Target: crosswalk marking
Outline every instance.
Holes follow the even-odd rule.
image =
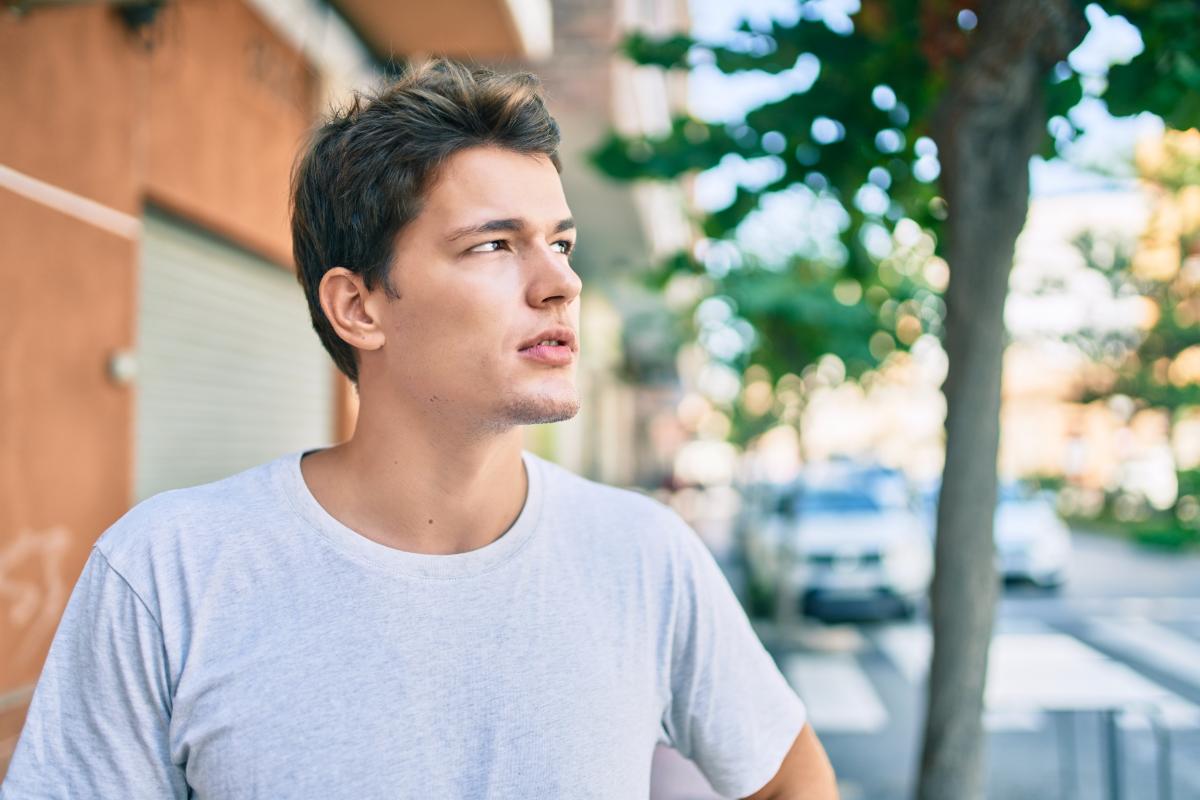
[[[995,635],[991,646],[987,681],[985,725],[991,731],[1036,730],[1047,723],[1045,711],[1058,709],[1097,710],[1116,707],[1147,710],[1156,709],[1162,720],[1170,728],[1189,729],[1200,727],[1200,708],[1125,665],[1108,657],[1070,635],[1051,632],[1038,625],[1014,625]],[[1144,620],[1134,625],[1123,619],[1121,626],[1106,630],[1123,649],[1151,655],[1164,670],[1190,679],[1200,671],[1200,645],[1174,632]],[[932,642],[929,627],[918,623],[886,627],[872,636],[878,648],[912,685],[927,679]],[[1121,718],[1123,727],[1140,728],[1150,724],[1148,715],[1134,712]]]
[[[932,649],[932,633],[928,624],[915,622],[890,625],[875,632],[872,637],[875,644],[910,683],[915,684],[926,680]],[[1003,620],[997,624],[998,635],[1009,633],[1037,633],[1050,632],[1045,624],[1037,620]]]
[[[916,684],[925,680],[928,671],[930,655],[932,647],[932,636],[930,628],[926,624],[912,623],[890,626],[876,633],[874,637],[876,645],[911,684]]]
[[[991,732],[1035,732],[1041,730],[1047,723],[1047,716],[1044,712],[1018,709],[1009,710],[993,709],[985,709],[983,716],[984,729]]]
[[[1090,620],[1087,627],[1090,638],[1102,645],[1111,648],[1197,687],[1200,687],[1200,643],[1161,625],[1144,618],[1102,618]]]
[[[990,652],[986,699],[989,708],[1026,708],[1032,710],[1056,710],[1097,711],[1112,708],[1159,709],[1170,727],[1200,727],[1200,709],[1183,698],[1143,676],[1125,664],[1111,659],[1069,635],[1058,633],[1045,634],[1003,634],[995,639]]]
[[[853,654],[807,654],[790,656],[784,663],[784,672],[791,684],[805,700],[815,729],[820,732],[841,733],[875,733],[887,725],[888,713],[873,685]],[[912,684],[923,680],[927,671],[930,637],[928,628],[920,625],[899,625],[882,632],[877,638],[877,645],[883,645]],[[984,715],[984,727],[991,731],[1036,731],[1045,725],[1045,714],[1025,709],[987,709]]]
[[[791,685],[804,700],[814,729],[820,733],[877,733],[887,725],[888,713],[873,685],[864,672],[853,654],[814,654],[807,653],[784,656],[782,670]]]
[[[1062,602],[1063,609],[1069,609],[1077,615],[1091,617],[1110,615],[1148,617],[1161,620],[1165,619],[1185,621],[1200,618],[1200,597],[1148,596],[1123,596],[1121,597],[1063,597]],[[1030,601],[1006,600],[1012,605]]]

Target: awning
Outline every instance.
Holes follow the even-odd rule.
[[[552,48],[551,0],[445,0],[432,2],[416,0],[333,0],[333,4],[380,59],[386,61],[422,55],[443,55],[457,58],[486,60],[510,57],[538,61],[549,56]]]

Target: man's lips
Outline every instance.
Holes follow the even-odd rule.
[[[541,342],[557,342],[559,346],[565,347],[573,353],[577,351],[577,339],[573,329],[563,325],[556,325],[547,328],[525,340],[518,349],[523,352],[528,349],[532,349],[541,346],[546,347]]]
[[[574,361],[577,348],[577,339],[573,329],[564,325],[553,325],[543,330],[525,341],[518,350],[520,356],[533,362],[549,366],[568,366]]]
[[[565,366],[571,364],[574,360],[575,355],[571,348],[564,344],[555,345],[539,344],[518,350],[521,356],[535,362],[553,366]]]

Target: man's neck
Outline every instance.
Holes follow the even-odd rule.
[[[496,540],[514,523],[524,504],[528,482],[521,459],[522,439],[519,426],[487,435],[442,424],[433,424],[429,418],[407,419],[403,412],[375,413],[365,405],[360,410],[354,437],[345,443],[310,455],[301,461],[302,474],[312,494],[331,516],[369,539],[405,551],[429,554],[452,554],[478,549]]]

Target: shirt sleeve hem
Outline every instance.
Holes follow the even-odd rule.
[[[778,715],[779,723],[768,737],[768,746],[764,748],[761,756],[745,773],[745,777],[740,780],[732,780],[720,787],[714,786],[724,797],[741,798],[748,796],[761,789],[777,774],[786,756],[808,721],[807,709],[799,698],[795,698],[794,702],[788,704]]]

